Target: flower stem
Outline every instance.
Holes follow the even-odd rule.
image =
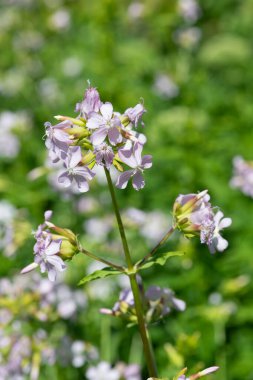
[[[168,239],[173,233],[175,231],[175,227],[173,226],[172,226],[162,239],[159,242],[152,250],[152,251],[147,254],[139,263],[137,266],[138,268],[142,266],[147,260],[148,259],[155,254],[155,253]]]
[[[144,317],[143,311],[143,307],[141,299],[138,285],[135,273],[130,273],[134,268],[131,257],[126,237],[124,228],[119,210],[113,185],[109,171],[105,167],[105,172],[108,184],[109,189],[111,196],[114,210],[121,238],[126,260],[129,273],[129,277],[132,291],[134,298],[135,306],[139,329],[143,345],[144,352],[147,364],[149,375],[156,378],[158,377],[157,370],[152,347]]]
[[[99,257],[92,253],[86,250],[80,246],[79,247],[79,251],[84,254],[95,260],[103,263],[109,266],[113,267],[118,270],[124,273],[125,273],[125,269],[122,267],[110,262],[110,261],[104,259]]]

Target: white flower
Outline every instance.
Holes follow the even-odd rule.
[[[119,380],[120,378],[120,374],[118,370],[116,369],[112,369],[109,364],[110,363],[104,362],[100,362],[97,367],[91,367],[87,370],[86,375],[87,379],[90,380]]]

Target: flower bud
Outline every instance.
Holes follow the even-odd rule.
[[[205,190],[197,194],[179,195],[176,200],[173,207],[173,216],[176,227],[180,229],[184,234],[188,238],[199,235],[201,228],[202,222],[204,219],[208,219],[212,212],[211,206],[209,202],[210,197],[207,193],[207,190]]]

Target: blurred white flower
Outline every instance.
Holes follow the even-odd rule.
[[[109,363],[105,362],[102,362],[98,364],[97,367],[91,367],[87,370],[86,375],[87,379],[90,380],[119,380],[120,378],[120,374],[118,370],[116,369],[112,369]]]
[[[69,57],[65,59],[62,64],[62,68],[64,75],[70,77],[74,77],[80,75],[81,72],[83,67],[83,63],[82,62],[79,58],[75,57]]]
[[[202,34],[202,32],[200,28],[196,27],[188,27],[190,28],[182,29],[178,29],[174,34],[174,41],[181,46],[187,49],[191,49],[195,47],[199,42],[201,38]]]
[[[53,102],[59,99],[60,95],[59,89],[57,81],[53,78],[43,78],[39,84],[39,91],[40,95],[43,99],[43,102],[46,102],[45,101],[49,103]]]
[[[70,25],[71,20],[70,15],[70,13],[65,9],[60,9],[58,10],[52,14],[49,20],[49,24],[51,27],[51,28],[59,31],[67,29]]]
[[[199,18],[201,14],[201,10],[198,3],[197,4],[196,0],[179,0],[178,7],[179,5],[179,11],[181,15],[187,23],[188,22],[193,23],[197,21]]]
[[[128,15],[130,19],[134,20],[140,18],[143,14],[144,8],[144,4],[140,2],[136,1],[137,2],[132,2],[129,6],[127,10]]]
[[[103,218],[99,218],[97,217],[91,218],[84,222],[84,228],[87,234],[91,240],[97,241],[106,240],[108,234],[112,229],[114,221],[112,217],[111,216],[107,216]]]
[[[179,95],[179,88],[169,76],[165,74],[158,74],[155,79],[155,82],[153,88],[155,92],[156,93],[160,96],[164,98],[173,98]]]
[[[159,211],[155,211],[147,213],[146,219],[144,224],[141,228],[140,230],[141,234],[151,242],[153,242],[157,241],[165,234],[168,229],[169,223],[168,217],[163,213]]]

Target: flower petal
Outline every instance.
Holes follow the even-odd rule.
[[[141,165],[142,160],[141,155],[143,149],[143,145],[137,142],[135,143],[134,144],[133,149],[133,153],[136,160],[137,166]]]
[[[94,112],[95,113],[92,113],[90,118],[88,120],[86,125],[88,129],[96,129],[105,124],[102,116]]]
[[[45,251],[46,255],[48,256],[52,255],[56,255],[60,250],[61,245],[62,241],[61,239],[56,239],[58,240],[52,240],[51,242],[47,247]]]
[[[110,120],[112,117],[113,111],[113,107],[111,103],[109,102],[107,102],[100,107],[100,111],[102,115],[105,118],[103,119]]]
[[[105,127],[102,127],[95,131],[94,131],[90,138],[91,141],[93,145],[100,145],[105,139],[107,135],[108,131],[109,130]]]
[[[132,183],[135,190],[139,190],[143,188],[145,185],[145,183],[142,173],[138,170],[134,175],[132,179]]]
[[[76,174],[75,179],[76,183],[78,188],[80,192],[87,192],[89,189],[89,184],[86,179],[86,178],[82,177],[84,176],[77,175]]]
[[[64,187],[68,187],[70,186],[72,182],[72,178],[68,173],[67,171],[63,172],[58,178],[58,182],[62,184]]]
[[[108,130],[108,136],[109,140],[112,145],[115,145],[121,142],[122,140],[122,136],[117,127],[113,127]]]
[[[120,188],[121,189],[125,189],[128,183],[128,182],[132,175],[132,170],[127,170],[129,171],[124,172],[121,174],[119,176],[116,183],[116,187]]]
[[[30,264],[23,268],[20,273],[23,274],[29,273],[31,271],[38,267],[38,263],[33,262],[33,263]]]
[[[68,154],[67,153],[68,159],[68,168],[72,168],[76,167],[81,160],[82,157],[81,150],[80,146],[72,146],[74,147],[69,147]]]
[[[146,155],[144,156],[143,157],[141,163],[142,167],[146,169],[150,168],[151,166],[152,168],[152,155]]]
[[[57,273],[55,269],[55,267],[54,269],[53,267],[49,269],[48,272],[48,278],[51,282],[55,282]]]
[[[225,239],[220,235],[218,235],[217,240],[217,245],[216,247],[219,252],[221,252],[225,250],[228,246],[228,241]]]
[[[219,225],[219,229],[222,229],[228,227],[232,224],[232,219],[230,218],[224,218],[220,221]]]

